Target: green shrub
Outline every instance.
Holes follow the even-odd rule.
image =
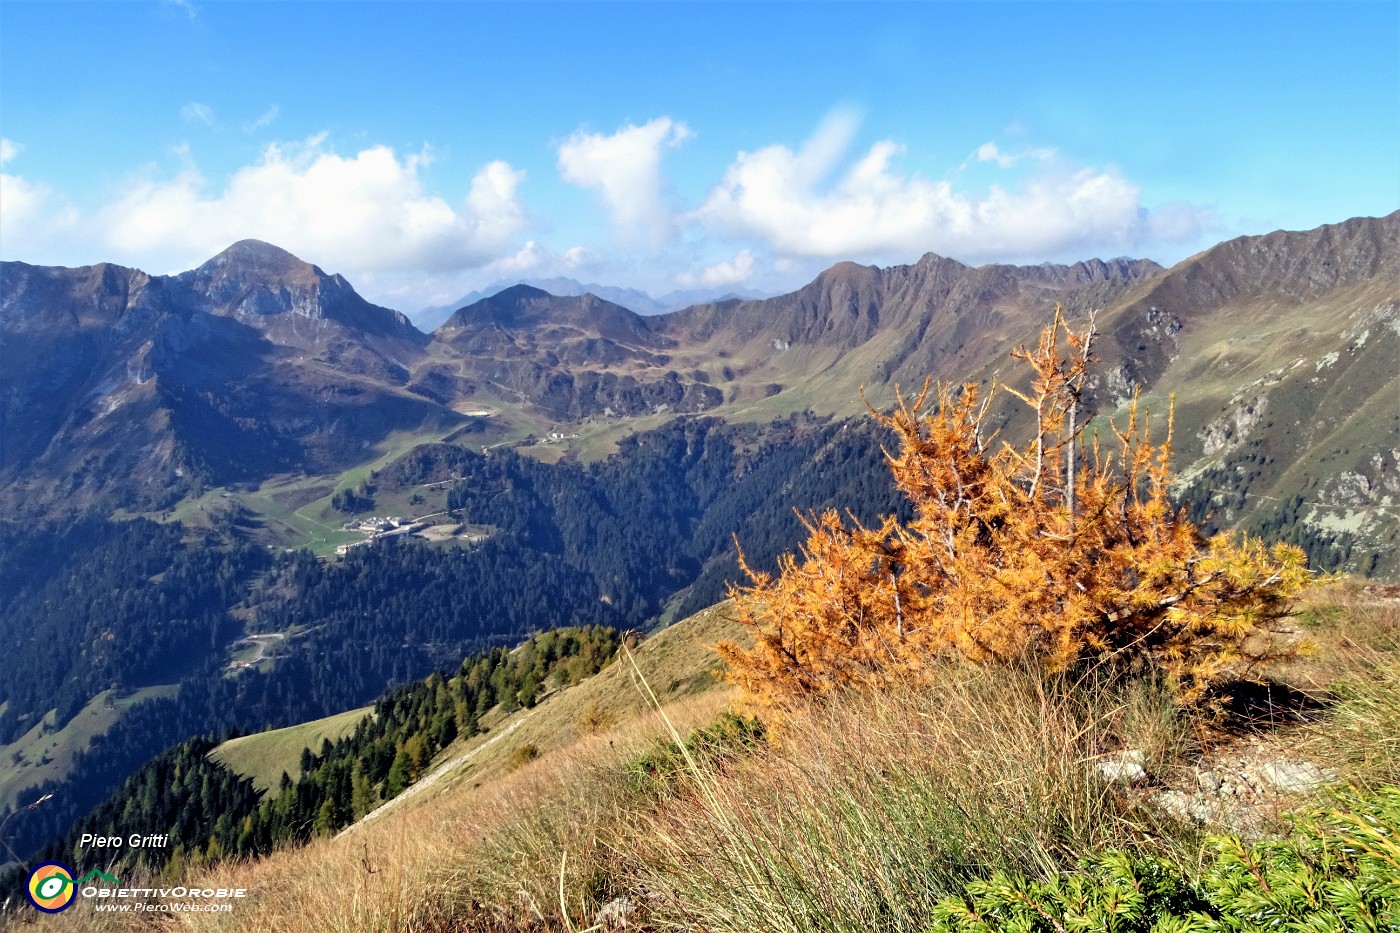
[[[726,758],[752,750],[762,744],[766,738],[764,725],[759,719],[725,711],[709,726],[694,731],[686,738],[683,749],[674,742],[658,742],[656,749],[632,762],[627,769],[627,789],[640,796],[674,792],[689,769],[687,754],[697,763],[712,768]]]
[[[1400,927],[1400,788],[1390,787],[1373,796],[1353,799],[1347,809],[1313,813],[1297,820],[1291,836],[1247,845],[1234,836],[1211,837],[1212,858],[1195,881],[1162,860],[1113,851],[1085,861],[1077,871],[1043,882],[1000,873],[968,884],[961,897],[946,898],[935,907],[929,933],[1064,933],[1075,929],[1124,933],[1236,933],[1265,930],[1281,933],[1322,933],[1326,931],[1393,933]]]
[[[1085,861],[1077,871],[1045,883],[1014,877],[1004,872],[968,884],[963,898],[947,898],[935,907],[930,933],[995,933],[1006,930],[1033,933],[1073,930],[1100,930],[1121,933],[1154,933],[1174,928],[1157,925],[1162,918],[1180,918],[1207,910],[1209,906],[1175,868],[1163,861],[1115,851]]]
[[[509,768],[512,772],[537,759],[540,755],[539,747],[532,743],[527,743],[514,749],[510,755]]]

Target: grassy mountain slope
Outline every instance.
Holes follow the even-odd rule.
[[[8,744],[0,744],[0,809],[31,801],[16,799],[22,790],[51,781],[61,780],[68,772],[73,756],[86,749],[94,736],[105,734],[128,708],[152,698],[171,695],[177,688],[170,685],[139,688],[124,696],[111,689],[96,696],[67,723],[57,728],[53,710],[41,719],[27,733]]]
[[[426,780],[435,788],[431,794],[406,795],[391,802],[385,810],[407,810],[428,805],[435,795],[478,785],[508,773],[522,761],[561,749],[647,715],[652,706],[647,687],[663,704],[684,703],[693,698],[732,695],[732,689],[722,681],[722,665],[712,647],[721,640],[746,641],[749,635],[729,618],[725,602],[676,623],[641,642],[633,652],[637,668],[621,659],[578,685],[543,697],[538,706],[485,720],[491,731],[454,744],[440,754]],[[375,812],[371,818],[381,819],[386,813]],[[638,668],[645,681],[644,686],[637,676]]]
[[[695,365],[718,371],[717,381],[736,383],[727,392],[727,402],[740,404],[771,396],[776,404],[853,413],[860,410],[859,387],[889,390],[895,382],[916,386],[927,374],[950,377],[975,365],[1004,358],[1005,352],[1038,329],[1048,309],[1058,300],[1074,312],[1115,303],[1141,280],[1160,274],[1161,268],[1147,261],[1116,261],[1030,267],[993,266],[971,267],[931,254],[913,265],[882,269],[841,262],[795,293],[763,301],[733,302],[693,308],[655,319],[659,328],[688,352]],[[794,397],[778,402],[789,391]]]
[[[459,547],[396,539],[356,550],[333,564],[244,544],[253,567],[227,580],[216,540],[206,534],[183,538],[178,527],[131,520],[55,536],[23,528],[5,557],[15,558],[13,598],[0,613],[0,625],[21,662],[0,670],[6,742],[20,738],[63,692],[60,726],[114,681],[131,689],[182,680],[178,695],[133,706],[68,772],[44,771],[56,802],[22,820],[11,844],[31,851],[57,835],[119,785],[138,764],[186,737],[288,725],[366,703],[389,686],[457,665],[464,655],[544,629],[593,622],[634,629],[677,603],[680,590],[699,608],[718,598],[733,565],[731,530],[739,528],[755,561],[773,561],[785,531],[798,527],[793,510],[847,503],[868,520],[896,507],[888,487],[871,489],[866,480],[880,473],[879,437],[869,431],[800,418],[762,427],[680,422],[628,441],[621,455],[605,464],[548,466],[507,453],[487,455],[452,445],[423,448],[389,464],[374,481],[378,498],[437,496],[422,508],[439,512],[455,496],[459,523],[492,529],[486,540]],[[227,584],[188,610],[190,575]],[[133,560],[152,540],[166,547],[138,566]],[[23,556],[30,547],[52,555],[53,568]],[[171,636],[188,632],[178,651],[171,648]]]
[[[1274,714],[1242,732],[1219,732],[1176,719],[1149,684],[1123,693],[1089,684],[1061,685],[1021,671],[956,668],[928,691],[849,698],[794,714],[778,742],[752,744],[731,727],[708,729],[708,743],[692,743],[693,767],[656,740],[706,726],[734,696],[725,688],[679,697],[712,680],[710,642],[731,632],[722,606],[645,641],[635,657],[650,686],[680,682],[660,697],[670,724],[650,710],[625,662],[493,725],[487,735],[445,750],[438,760],[459,763],[412,795],[338,835],[250,863],[188,870],[187,883],[246,888],[251,896],[232,913],[179,916],[179,927],[206,930],[583,930],[624,915],[635,929],[922,931],[931,929],[936,906],[1000,870],[1036,882],[1074,883],[1079,860],[1119,851],[1191,876],[1232,846],[1282,828],[1278,815],[1318,805],[1344,823],[1357,798],[1399,779],[1400,623],[1394,598],[1381,591],[1344,588],[1319,594],[1298,618],[1320,647],[1285,679],[1331,697],[1325,710],[1309,720]],[[1142,749],[1146,777],[1130,784],[1108,779],[1095,762],[1113,760],[1124,746]],[[1270,778],[1309,761],[1326,763],[1321,779],[1351,786],[1344,794]],[[65,928],[144,929],[140,922],[80,912],[60,918]],[[1169,809],[1181,800],[1204,810],[1206,827]],[[1202,829],[1243,834],[1211,840]],[[1143,904],[1130,896],[1120,909],[1137,911]],[[1209,792],[1207,778],[1232,789]]]
[[[1032,337],[1051,302],[1064,301],[1073,315],[1098,306],[1102,375],[1090,390],[1101,419],[1121,412],[1135,385],[1159,419],[1174,395],[1181,494],[1202,517],[1303,543],[1314,563],[1385,576],[1400,573],[1400,413],[1400,214],[1225,242],[1168,270],[1133,261],[1024,268],[964,265],[934,256],[893,270],[839,264],[796,293],[762,301],[722,302],[646,320],[594,298],[561,299],[521,288],[460,311],[453,326],[431,341],[389,310],[364,303],[345,282],[266,244],[243,243],[181,277],[154,277],[109,265],[68,271],[9,264],[0,290],[1,488],[21,510],[129,504],[122,516],[166,505],[271,545],[314,543],[321,554],[353,539],[330,506],[331,496],[389,469],[423,442],[449,440],[457,451],[516,444],[543,430],[566,436],[520,448],[538,459],[591,459],[689,408],[755,422],[795,410],[854,411],[863,385],[877,406],[926,375],[988,381],[1006,369],[1009,348]],[[666,567],[713,591],[727,575],[727,534],[739,526],[746,545],[764,531],[739,524],[758,504],[736,485],[720,520],[694,526],[725,546],[696,554],[702,566]],[[313,628],[295,648],[303,670],[277,688],[318,677],[313,659],[343,658],[347,668],[362,655],[340,632]],[[441,632],[407,631],[379,646],[380,660],[455,651]],[[561,502],[601,506],[593,515],[628,507],[629,496],[580,496],[580,473],[541,486]],[[449,495],[424,483],[396,486],[381,507],[437,511]],[[336,624],[361,639],[386,633],[358,607],[335,605]],[[393,561],[352,561],[366,593],[397,576]],[[573,588],[597,609],[616,587],[600,577]],[[629,585],[650,573],[665,548],[642,548]],[[52,702],[15,704],[0,717],[41,716]],[[414,619],[429,611],[387,585],[374,598],[414,606]],[[649,614],[668,596],[659,585],[636,590]],[[65,720],[107,684],[64,699]],[[577,538],[570,555],[613,553]],[[560,602],[542,598],[528,614],[547,616]],[[767,496],[763,508],[816,505]],[[337,586],[323,581],[321,597],[332,603]]]
[[[356,725],[372,711],[372,707],[363,707],[294,726],[238,737],[222,743],[210,754],[211,758],[240,775],[251,779],[258,790],[263,791],[277,787],[284,773],[295,777],[303,750],[319,751],[324,740],[334,741],[353,732]]]
[[[243,864],[227,863],[211,870],[222,872],[258,872],[284,858],[307,858],[306,870],[340,872],[340,860],[354,862],[373,850],[376,859],[407,857],[402,869],[427,871],[435,861],[442,866],[447,853],[434,845],[442,839],[443,802],[487,788],[494,791],[503,779],[540,771],[528,762],[573,752],[581,743],[607,749],[609,754],[635,755],[652,748],[665,723],[648,713],[653,702],[636,675],[637,669],[677,723],[703,723],[728,701],[732,691],[719,680],[712,644],[721,638],[744,638],[720,606],[673,626],[638,644],[633,654],[637,667],[621,658],[575,686],[554,688],[542,694],[536,705],[508,713],[497,707],[482,721],[489,731],[447,746],[409,789],[333,839],[320,839],[260,861]],[[210,756],[227,760],[252,759],[258,769],[287,753],[297,737],[331,724],[325,720],[292,729],[254,735],[228,743]],[[278,929],[286,920],[282,905],[265,899],[232,920],[238,929]],[[126,929],[119,918],[101,918],[81,905],[63,919],[80,927]],[[320,928],[360,929],[367,916],[347,923],[337,910],[308,921]],[[401,884],[407,880],[397,866],[389,876],[368,879],[376,892],[389,893],[380,883]],[[176,868],[176,876],[193,881],[197,867]],[[366,907],[378,911],[378,905],[342,903],[354,914]]]
[[[301,897],[302,885],[288,874],[305,872],[357,878],[360,895],[350,900],[330,889],[299,909],[322,929],[366,929],[381,925],[383,905],[393,903],[391,927],[414,929],[439,911],[434,905],[420,903],[413,890],[434,885],[463,866],[458,853],[464,837],[532,850],[535,832],[552,833],[545,823],[565,819],[579,844],[594,849],[607,841],[584,838],[594,830],[592,804],[575,812],[538,811],[539,825],[515,823],[562,792],[583,804],[604,787],[616,788],[617,774],[554,768],[561,758],[582,765],[594,754],[621,764],[650,752],[667,732],[630,663],[621,658],[590,679],[544,698],[539,705],[493,721],[488,733],[446,749],[429,772],[416,787],[337,836],[253,864],[216,868],[208,877],[267,891],[231,928],[288,929],[295,921],[283,896]],[[732,699],[732,692],[716,675],[715,639],[741,637],[720,606],[677,624],[642,642],[635,652],[636,665],[673,723],[686,730],[707,722]],[[520,862],[503,851],[490,863],[501,884],[520,870]],[[590,788],[589,780],[606,783]],[[518,879],[533,888],[534,880]]]
[[[1384,218],[1231,241],[1183,262],[1153,283],[1144,295],[1105,321],[1114,345],[1103,354],[1116,362],[1108,389],[1121,398],[1134,381],[1145,385],[1144,400],[1159,412],[1167,407],[1167,395],[1176,396],[1176,453],[1183,475],[1183,494],[1210,505],[1219,526],[1242,527],[1303,543],[1314,563],[1387,576],[1400,572],[1395,549],[1400,488],[1400,301],[1400,214]]]

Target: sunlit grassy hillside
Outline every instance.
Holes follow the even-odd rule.
[[[353,732],[357,724],[372,711],[372,707],[364,707],[295,726],[244,736],[226,741],[211,753],[210,757],[242,776],[250,778],[259,791],[277,787],[284,773],[295,776],[299,770],[303,750],[319,751],[324,740],[334,741]]]
[[[764,740],[742,719],[720,716],[741,698],[716,680],[712,643],[735,634],[724,605],[675,625],[584,683],[549,696],[535,708],[489,722],[490,732],[446,749],[419,787],[340,835],[255,862],[189,870],[188,883],[246,887],[251,894],[235,913],[120,922],[77,913],[38,922],[38,929],[388,930],[580,930],[621,928],[651,930],[924,931],[983,927],[935,926],[961,898],[1000,871],[1007,891],[1031,890],[1067,910],[1054,893],[1085,859],[1108,858],[1094,872],[1157,870],[1210,888],[1234,863],[1220,863],[1222,839],[1270,839],[1289,832],[1283,815],[1310,807],[1344,814],[1400,780],[1400,604],[1386,591],[1335,583],[1309,597],[1294,621],[1317,649],[1277,673],[1280,682],[1262,703],[1239,699],[1231,713],[1184,714],[1150,680],[1128,685],[1047,675],[1034,669],[951,666],[929,688],[845,697],[788,714]],[[1267,777],[1287,763],[1317,777],[1291,786]],[[1142,775],[1121,781],[1099,764],[1141,761]],[[1300,871],[1349,870],[1345,864],[1302,860]],[[1308,852],[1311,841],[1266,844],[1284,849]],[[1216,778],[1232,789],[1206,792]],[[1179,929],[1252,929],[1247,925]]]

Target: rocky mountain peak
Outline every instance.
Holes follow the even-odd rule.
[[[522,283],[510,287],[485,300],[494,304],[503,306],[520,305],[530,301],[554,298],[553,294],[543,289]]]
[[[1161,265],[1149,259],[1135,259],[1127,257],[1119,257],[1108,260],[1094,259],[1077,262],[1067,268],[1077,281],[1085,283],[1114,281],[1135,280],[1158,274],[1165,270]]]
[[[508,328],[529,324],[533,310],[555,299],[548,291],[521,283],[457,309],[437,331],[441,334],[446,335],[468,327],[494,324],[499,327]]]
[[[936,269],[943,269],[951,271],[965,270],[970,267],[958,261],[933,252],[926,252],[915,264],[915,268],[923,270]]]
[[[321,274],[320,270],[286,250],[272,244],[254,239],[244,239],[233,244],[199,267],[195,272],[213,272],[217,270],[234,270],[243,274],[284,274],[290,272],[296,273],[311,271]]]
[[[232,317],[265,330],[279,320],[306,319],[319,325],[333,321],[363,336],[383,336],[420,343],[425,340],[400,313],[367,303],[340,274],[332,275],[277,246],[253,238],[238,241],[197,268],[174,277],[186,304],[218,315]],[[336,336],[329,332],[296,330],[281,337],[292,345],[318,343]]]
[[[314,296],[328,285],[335,291],[350,289],[341,279],[339,285],[317,267],[303,261],[288,251],[261,241],[249,239],[237,242],[195,269],[176,277],[198,290],[209,293],[218,302],[223,303],[251,289],[271,290],[297,294],[299,298],[316,303]]]

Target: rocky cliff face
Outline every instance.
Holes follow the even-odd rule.
[[[820,375],[849,400],[856,400],[859,388],[892,389],[894,384],[918,385],[927,374],[955,379],[991,356],[1002,357],[1015,342],[1033,334],[1055,303],[1063,303],[1071,315],[1112,304],[1163,270],[1151,261],[1133,260],[1025,267],[997,265],[973,267],[929,253],[916,264],[885,269],[840,263],[797,292],[761,301],[743,301],[701,306],[652,319],[656,327],[677,343],[676,358],[707,370],[719,359],[736,381],[791,388]]]
[[[1240,526],[1304,544],[1315,563],[1400,575],[1397,531],[1400,527],[1400,299],[1400,213],[1381,218],[1361,218],[1304,232],[1281,232],[1229,241],[1180,263],[1105,318],[1104,359],[1109,378],[1101,399],[1107,409],[1119,404],[1135,385],[1145,387],[1147,400],[1161,411],[1172,393],[1176,399],[1175,452],[1184,476],[1180,491],[1219,527]]]
[[[253,239],[238,242],[197,269],[176,276],[170,284],[178,305],[235,320],[252,328],[275,346],[300,351],[339,369],[402,385],[407,382],[409,369],[420,358],[429,338],[417,331],[403,314],[371,304],[360,297],[341,275],[331,275],[277,247]]]
[[[916,264],[885,269],[841,263],[823,272],[810,284],[789,295],[757,301],[735,301],[699,306],[654,319],[657,328],[683,343],[701,343],[721,339],[730,344],[744,344],[756,338],[768,343],[820,345],[851,352],[884,330],[903,329],[917,346],[934,320],[971,320],[984,326],[996,324],[999,315],[1014,312],[1042,313],[1046,304],[1059,300],[1071,304],[1104,304],[1141,279],[1158,275],[1162,268],[1147,260],[1095,261],[1068,266],[1047,265],[1028,267],[997,265],[973,267],[929,253]]]
[[[1218,245],[1178,264],[1114,314],[1113,334],[1118,356],[1128,368],[1124,382],[1140,384],[1153,383],[1179,351],[1183,331],[1210,333],[1237,317],[1253,315],[1262,325],[1284,314],[1297,313],[1304,326],[1318,315],[1304,313],[1308,307],[1331,309],[1336,301],[1355,291],[1357,300],[1393,298],[1400,275],[1400,213],[1381,218],[1360,218],[1303,232],[1278,231],[1264,236],[1238,238]],[[1327,321],[1313,320],[1313,329],[1327,329]]]

